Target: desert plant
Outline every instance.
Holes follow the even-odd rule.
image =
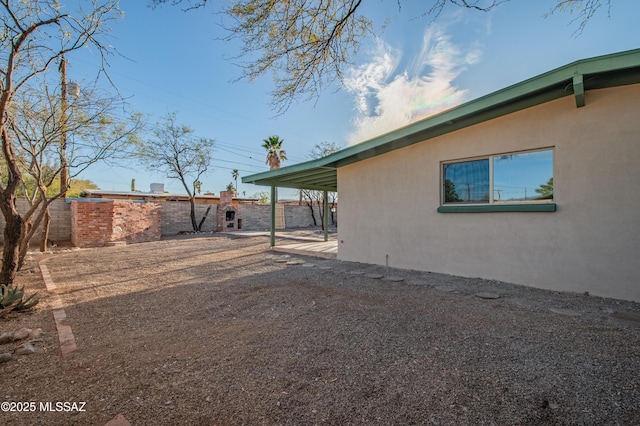
[[[0,317],[4,317],[11,312],[21,312],[26,311],[34,307],[40,301],[36,298],[37,292],[25,297],[24,287],[21,288],[13,286],[6,286],[2,285],[2,295],[0,298]]]

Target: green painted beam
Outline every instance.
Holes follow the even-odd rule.
[[[324,190],[323,195],[323,211],[324,215],[323,219],[324,237],[324,242],[328,241],[328,192]]]
[[[276,218],[275,220],[276,212],[276,187],[273,185],[271,185],[270,202],[271,217],[270,218],[270,247],[275,247],[275,226]]]
[[[585,96],[584,79],[582,74],[579,74],[573,77],[573,84],[574,94],[576,102],[576,107],[580,108],[585,106]]]

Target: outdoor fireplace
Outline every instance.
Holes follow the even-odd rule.
[[[217,231],[230,231],[239,229],[239,221],[237,215],[237,208],[232,205],[232,201],[233,193],[230,191],[222,191],[220,194],[220,201],[217,208]]]

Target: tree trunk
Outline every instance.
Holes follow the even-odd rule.
[[[5,286],[12,286],[18,269],[18,265],[20,242],[23,225],[23,220],[19,213],[12,207],[10,214],[4,213],[6,223],[4,232],[3,255],[2,267],[0,271],[0,285]],[[6,211],[3,208],[3,213]]]
[[[2,266],[0,270],[0,285],[5,286],[13,286],[14,281],[18,268],[19,250],[23,229],[23,219],[16,207],[16,193],[18,186],[22,181],[22,175],[18,167],[13,147],[10,142],[4,122],[0,132],[2,143],[2,149],[6,163],[7,171],[7,181],[6,185],[0,193],[0,209],[5,219],[5,223]],[[2,95],[5,99],[6,93]],[[5,117],[0,117],[1,121]]]
[[[211,206],[208,206],[208,207],[198,226],[197,232],[198,231],[200,232],[205,221],[211,209]]]
[[[35,204],[33,204],[28,212],[22,216],[23,220],[23,230],[20,243],[18,265],[18,271],[22,268],[29,246],[30,242],[46,215],[49,215],[49,203],[40,196]],[[44,230],[46,233],[46,237],[48,240],[48,222]],[[37,210],[38,212],[34,219],[34,214]],[[42,204],[42,206],[38,211],[38,207]],[[50,221],[50,216],[48,220]]]
[[[319,202],[318,203],[318,207],[320,219],[321,227],[322,230],[324,230],[324,204]]]
[[[313,222],[314,226],[317,226],[317,223],[316,218],[314,213],[313,204],[312,202],[307,204],[308,205],[310,209]]]
[[[198,231],[198,224],[196,220],[195,209],[195,201],[193,197],[190,200],[191,211],[190,214],[192,226],[194,231]]]
[[[30,239],[34,232],[32,222],[31,220],[27,220],[22,216],[22,225],[21,236],[18,249],[18,257],[17,270],[20,270],[22,268],[26,254],[29,248]]]
[[[47,250],[47,244],[48,240],[51,217],[48,204],[45,203],[43,207],[44,211],[43,226],[42,238],[40,244],[40,251],[44,254]]]

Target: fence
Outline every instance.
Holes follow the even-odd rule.
[[[190,204],[186,202],[161,202],[161,231],[161,235],[175,235],[181,232],[192,230],[190,215]],[[65,200],[57,199],[50,204],[51,220],[49,234],[49,240],[55,243],[71,241],[71,224],[70,199]],[[270,205],[240,204],[238,208],[238,216],[242,221],[242,230],[268,230],[270,226]],[[313,220],[308,206],[284,205],[286,229],[314,227]],[[209,206],[211,207],[201,231],[212,232],[216,230],[216,219],[217,205],[196,204],[196,219],[199,224]],[[25,199],[17,199],[18,212],[24,213],[28,212],[29,204]],[[0,241],[3,241],[4,224],[4,218],[0,214]],[[320,219],[317,206],[313,206],[318,228],[320,226]],[[40,240],[42,226],[35,234],[32,243]]]

